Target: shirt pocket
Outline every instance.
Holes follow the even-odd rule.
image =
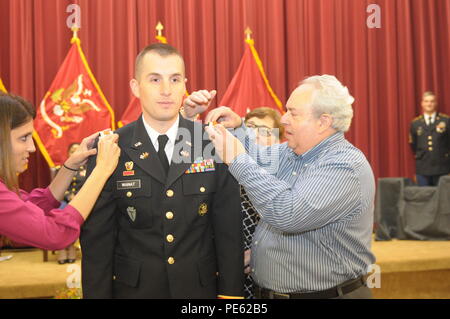
[[[123,179],[116,181],[114,197],[120,212],[120,216],[121,224],[124,223],[136,229],[140,229],[151,228],[153,223],[152,222],[151,199],[152,201],[151,180],[146,176],[133,176],[133,179]]]
[[[115,255],[114,262],[114,275],[113,280],[127,285],[132,287],[136,287],[138,283],[141,269],[141,263],[134,259],[125,256]]]
[[[182,182],[183,194],[185,199],[186,215],[185,213],[186,222],[190,225],[196,226],[205,224],[209,221],[212,211],[213,197],[216,191],[216,174],[213,172],[207,172],[203,173],[187,174],[182,176]]]

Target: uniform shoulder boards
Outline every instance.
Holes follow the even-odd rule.
[[[417,121],[423,118],[423,115],[420,115],[416,117],[411,121],[413,122]]]
[[[443,118],[449,118],[449,115],[443,113],[439,113],[439,117],[440,116]]]

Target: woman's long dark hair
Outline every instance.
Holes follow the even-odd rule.
[[[10,131],[27,123],[35,118],[36,113],[32,105],[21,97],[6,93],[0,92],[0,178],[9,189],[18,193],[18,178],[12,156],[11,133]]]

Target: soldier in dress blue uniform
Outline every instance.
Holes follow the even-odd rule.
[[[417,181],[420,186],[434,186],[438,185],[439,177],[450,173],[450,134],[449,130],[450,122],[449,116],[443,113],[437,112],[437,100],[434,92],[425,92],[422,99],[421,105],[423,110],[423,114],[415,118],[412,122],[410,127],[409,142],[416,160],[416,175]]]
[[[184,119],[179,113],[185,91],[185,71],[183,58],[174,48],[166,44],[153,44],[142,51],[137,57],[135,77],[130,83],[134,95],[140,99],[144,114],[136,121],[118,130],[119,142],[122,152],[117,169],[105,187],[91,215],[82,228],[81,240],[83,256],[82,266],[83,294],[85,298],[243,298],[243,281],[242,216],[240,212],[240,192],[238,184],[228,171],[226,165],[216,161],[207,138],[202,124]],[[88,164],[88,172],[96,160],[92,159]]]

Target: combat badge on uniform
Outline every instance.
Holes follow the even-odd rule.
[[[133,207],[128,207],[127,210],[127,212],[131,220],[134,222],[136,218],[136,209]]]

